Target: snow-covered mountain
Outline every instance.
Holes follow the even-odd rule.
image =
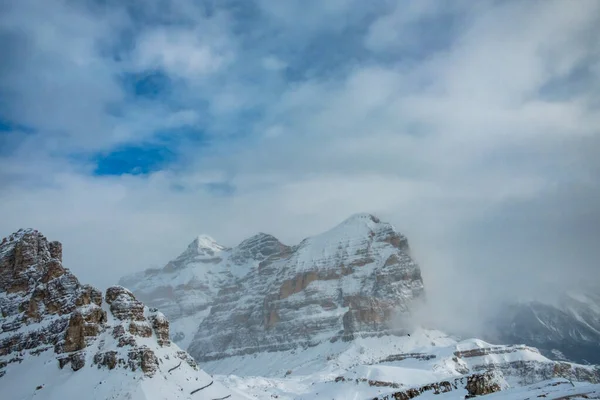
[[[490,329],[489,338],[500,343],[525,343],[538,348],[547,356],[558,359],[566,359],[582,363],[600,364],[600,290],[592,290],[575,293],[565,293],[554,305],[540,302],[526,302],[507,304],[489,324]]]
[[[62,245],[58,242],[50,242],[40,233],[34,230],[21,230],[2,241],[0,247],[0,398],[8,400],[34,399],[63,400],[81,398],[97,400],[116,399],[146,400],[181,399],[225,399],[242,399],[246,396],[231,391],[200,369],[192,358],[169,340],[169,323],[161,312],[144,306],[129,290],[119,286],[109,287],[104,297],[100,291],[88,285],[82,285],[70,271],[62,266]]]
[[[600,368],[551,361],[532,348],[525,346],[509,346],[493,345],[477,339],[459,341],[439,331],[416,329],[410,335],[357,338],[348,342],[322,343],[317,346],[278,352],[265,352],[231,357],[203,363],[203,367],[218,374],[228,375],[225,381],[228,386],[237,388],[259,399],[277,398],[281,400],[304,399],[402,399],[439,397],[457,399],[479,395],[488,395],[492,398],[533,399],[539,397],[556,398],[583,393],[590,398],[600,398]]]
[[[394,321],[408,311],[411,303],[423,297],[423,284],[419,267],[410,257],[407,239],[391,226],[368,214],[357,214],[327,232],[304,240],[296,246],[286,246],[270,235],[261,233],[246,240],[234,248],[227,249],[205,236],[196,239],[183,254],[160,270],[150,270],[123,278],[121,284],[130,287],[141,299],[163,311],[174,323],[174,339],[188,350],[199,361],[263,351],[285,350],[307,345],[313,346],[325,341],[348,340],[358,336],[375,336],[399,330]]]
[[[600,399],[600,368],[550,360],[531,347],[493,345],[477,339],[458,340],[438,331],[396,326],[391,308],[396,306],[402,315],[424,292],[417,265],[410,258],[405,237],[370,215],[357,215],[323,235],[310,238],[293,247],[284,246],[271,236],[260,234],[229,250],[205,236],[198,237],[180,257],[163,268],[138,275],[148,293],[162,293],[156,300],[171,308],[182,321],[204,313],[191,346],[201,342],[208,350],[200,353],[202,368],[218,375],[207,375],[186,352],[170,341],[169,322],[159,310],[147,307],[123,286],[111,286],[104,294],[88,285],[82,285],[62,264],[62,246],[31,230],[17,232],[0,243],[0,392],[2,399],[111,399],[115,400],[202,399],[218,400],[251,398],[259,400],[326,399],[390,399],[434,398],[459,399],[482,395],[502,399]],[[255,319],[255,315],[269,316],[273,309],[280,317],[269,327],[269,319]],[[244,350],[239,346],[250,340],[257,341]],[[196,313],[195,304],[204,308]]]

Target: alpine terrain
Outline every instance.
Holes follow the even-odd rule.
[[[173,322],[173,339],[184,347],[199,361],[257,352],[294,349],[299,346],[312,346],[324,342],[351,339],[358,336],[375,336],[397,332],[396,320],[409,311],[411,303],[424,297],[424,292],[420,269],[410,256],[407,239],[391,226],[368,214],[357,214],[327,232],[304,240],[296,246],[286,246],[270,235],[261,233],[246,240],[234,248],[226,248],[207,236],[201,236],[192,242],[184,253],[160,270],[150,270],[123,278],[121,284],[131,288],[141,299],[162,310]]]
[[[523,345],[494,345],[478,339],[461,340],[439,331],[420,328],[410,324],[410,312],[415,303],[426,300],[419,266],[411,257],[407,239],[390,225],[369,214],[357,214],[323,234],[308,238],[294,246],[284,245],[271,235],[258,234],[231,248],[221,245],[205,234],[196,238],[181,255],[161,269],[151,269],[125,277],[119,283],[132,289],[139,298],[164,312],[172,321],[172,338],[189,352],[209,372],[222,375],[226,384],[259,399],[408,399],[418,397],[466,398],[479,395],[518,399],[542,397],[551,398],[600,398],[600,371],[598,367],[551,360],[534,348]]]
[[[600,289],[577,292],[568,292],[563,294],[557,304],[550,304],[539,302],[525,302],[506,305],[497,318],[491,321],[489,325],[492,329],[489,335],[489,339],[502,343],[524,343],[537,347],[546,355],[552,358],[575,361],[587,364],[600,364]]]
[[[62,265],[62,245],[58,242],[49,242],[40,232],[33,230],[21,230],[2,240],[0,247],[0,397],[4,400],[39,399],[65,400],[70,399],[129,399],[133,400],[184,399],[241,399],[246,397],[231,391],[202,371],[188,354],[170,341],[169,322],[161,312],[144,306],[129,290],[119,286],[109,287],[104,295],[92,286],[81,284],[75,276]]]
[[[358,214],[325,233],[304,240],[296,246],[286,246],[270,235],[259,234],[230,249],[205,236],[197,237],[180,257],[158,270],[150,270],[124,278],[121,283],[133,287],[134,293],[122,286],[110,286],[105,293],[82,283],[62,264],[62,244],[48,241],[38,230],[21,230],[4,239],[0,245],[0,391],[3,399],[67,400],[72,399],[188,400],[261,399],[380,399],[442,398],[459,399],[481,396],[505,399],[600,399],[600,367],[551,360],[534,348],[523,345],[494,345],[475,338],[462,340],[439,331],[414,326],[409,322],[412,305],[424,299],[424,288],[419,267],[411,257],[407,239],[388,224],[369,214]],[[191,355],[173,343],[173,339],[190,349]]]

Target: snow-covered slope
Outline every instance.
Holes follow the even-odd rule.
[[[578,388],[587,391],[597,390],[600,382],[600,370],[594,367],[554,362],[541,355],[536,349],[524,346],[498,346],[476,339],[458,341],[438,331],[417,329],[408,336],[385,336],[377,338],[357,338],[349,342],[322,343],[314,347],[277,352],[265,352],[210,361],[203,364],[204,368],[217,374],[232,374],[225,381],[229,387],[236,387],[259,399],[277,398],[281,400],[294,399],[406,399],[418,396],[425,398],[431,395],[448,392],[446,398],[461,399],[468,395],[481,395],[502,390],[500,398],[531,399],[529,392],[533,391],[536,395],[553,390]]]
[[[123,278],[121,284],[130,287],[141,299],[164,312],[173,322],[173,339],[187,348],[197,360],[202,361],[234,355],[263,351],[282,350],[334,340],[347,340],[360,336],[379,335],[399,330],[394,324],[396,316],[408,311],[411,303],[423,296],[423,285],[419,267],[410,257],[407,239],[391,226],[368,214],[356,214],[326,233],[306,239],[294,247],[285,246],[272,236],[262,233],[250,238],[233,248],[227,249],[210,241],[208,246],[191,245],[181,256],[160,270],[150,270]]]
[[[577,293],[565,293],[556,304],[548,304],[540,302],[525,302],[506,305],[488,325],[491,329],[488,336],[492,340],[504,343],[524,343],[537,347],[546,355],[553,358],[570,360],[582,363],[600,364],[600,289],[586,291],[581,291]]]
[[[199,322],[207,316],[213,301],[220,287],[231,280],[232,275],[227,266],[223,261],[223,257],[228,255],[226,248],[220,245],[213,239],[206,235],[201,235],[196,238],[181,255],[161,269],[149,269],[143,272],[134,274],[121,279],[120,284],[133,290],[137,297],[143,302],[159,309],[166,314],[170,321],[173,340],[183,348],[187,348],[198,326]]]
[[[145,306],[126,289],[119,286],[109,288],[103,298],[101,292],[90,286],[80,284],[76,277],[62,266],[62,246],[57,242],[48,242],[44,236],[33,230],[22,230],[1,241],[0,250],[0,398],[10,400],[33,399],[64,400],[82,398],[95,400],[118,399],[137,400],[247,398],[231,391],[201,370],[190,356],[169,340],[169,323],[162,313]]]

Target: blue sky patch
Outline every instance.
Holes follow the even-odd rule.
[[[131,145],[121,147],[109,153],[102,155],[96,157],[96,168],[93,173],[98,176],[131,174],[134,175],[141,175],[150,173],[162,169],[176,159],[176,155],[166,147],[161,145]]]

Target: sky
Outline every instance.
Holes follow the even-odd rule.
[[[2,0],[0,10],[0,237],[29,226],[64,245],[64,263],[84,281],[105,288],[127,273],[163,265],[183,251],[196,235],[206,233],[229,247],[258,232],[271,233],[288,245],[330,228],[356,212],[371,212],[405,233],[422,268],[429,299],[470,313],[485,300],[549,297],[561,290],[600,280],[600,4],[595,0],[464,1],[346,0],[131,0]]]

